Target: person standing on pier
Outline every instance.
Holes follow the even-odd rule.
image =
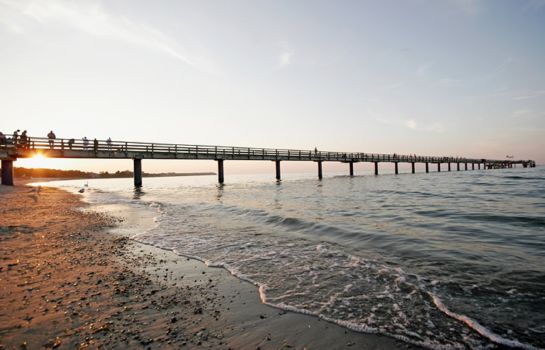
[[[110,137],[109,137],[106,142],[107,143],[107,147],[109,151],[111,151],[111,147],[112,141]]]
[[[18,129],[15,131],[14,131],[12,135],[13,145],[16,146],[18,141],[19,135],[20,130]]]
[[[56,138],[56,137],[55,133],[51,130],[48,134],[47,136],[49,140],[49,146],[52,150],[54,146],[54,141]]]
[[[89,143],[89,141],[85,135],[82,140],[83,140],[83,149],[86,150],[87,150]]]
[[[93,142],[93,148],[95,153],[98,152],[98,148],[99,144],[98,140],[95,138]]]
[[[24,130],[20,136],[20,143],[23,148],[28,148],[28,142],[29,140],[27,134],[27,130]]]

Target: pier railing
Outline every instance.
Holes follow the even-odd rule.
[[[52,139],[40,137],[29,137],[25,139],[20,136],[14,139],[13,135],[7,134],[5,142],[0,143],[0,147],[17,157],[24,157],[31,153],[38,151],[59,151],[52,155],[58,157],[133,158],[139,155],[143,158],[233,159],[264,160],[323,161],[356,162],[372,162],[461,163],[489,163],[512,164],[526,162],[521,160],[505,160],[483,159],[443,156],[430,156],[399,154],[387,154],[356,152],[344,152],[313,150],[260,148],[252,147],[178,144],[123,141],[65,138]],[[77,154],[70,154],[70,151],[78,151]]]

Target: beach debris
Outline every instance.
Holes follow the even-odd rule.
[[[82,193],[86,192],[85,191],[85,190],[86,189],[82,188],[77,192]]]

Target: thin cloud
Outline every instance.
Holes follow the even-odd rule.
[[[521,95],[514,97],[514,100],[518,100],[517,101],[530,99],[538,97],[545,95],[545,90],[536,90],[523,95]]]
[[[51,23],[60,23],[86,33],[93,36],[106,38],[145,48],[163,53],[200,70],[210,72],[211,67],[192,59],[177,42],[157,29],[145,24],[136,22],[126,17],[108,13],[98,1],[70,1],[54,0],[42,1],[38,0],[20,1],[1,0],[0,5],[9,9],[12,14],[11,18],[3,21],[6,27],[17,28],[21,34],[24,30],[21,28],[30,21],[45,25]]]
[[[278,62],[281,68],[289,65],[292,64],[293,52],[292,48],[291,50],[289,43],[285,41],[281,41],[279,44],[280,50],[281,51],[278,57]]]
[[[293,54],[292,52],[284,52],[282,53],[281,53],[279,58],[281,67],[282,66],[286,66],[292,63],[291,62],[291,61]]]

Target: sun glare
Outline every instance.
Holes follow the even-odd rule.
[[[39,154],[37,154],[30,158],[24,159],[20,159],[20,166],[30,168],[47,168],[51,166],[50,159],[43,155],[38,153]]]

